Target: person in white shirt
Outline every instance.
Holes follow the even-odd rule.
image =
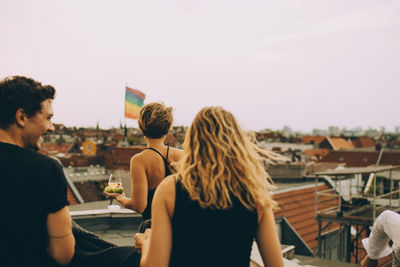
[[[386,210],[378,216],[373,226],[370,236],[362,241],[365,248],[367,252],[367,254],[360,264],[363,267],[373,267],[378,265],[378,259],[386,256],[392,253],[393,257],[392,267],[396,267],[400,266],[400,214],[397,213],[390,210]],[[389,248],[389,241],[391,240],[393,244]]]

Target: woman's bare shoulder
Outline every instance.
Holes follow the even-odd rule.
[[[174,211],[174,207],[176,191],[175,184],[175,176],[177,175],[171,175],[163,179],[163,180],[157,187],[154,198],[153,203],[157,202],[158,203],[163,203],[165,204],[167,209],[168,215],[171,218]]]
[[[140,152],[133,155],[130,160],[132,164],[133,161],[134,162],[138,162],[145,161],[145,160],[147,156],[147,150],[144,150]]]
[[[164,188],[159,190],[169,190],[173,188],[175,188],[176,179],[176,175],[178,174],[173,174],[164,178],[161,182],[157,188],[161,186]]]
[[[161,182],[157,187],[156,191],[156,195],[157,194],[168,200],[172,200],[171,197],[175,195],[175,184],[176,184],[175,180],[176,174],[175,174],[167,176],[165,179],[164,178]]]

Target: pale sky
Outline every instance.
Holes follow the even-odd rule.
[[[117,127],[126,121],[128,127],[137,127],[137,121],[123,118],[125,85],[141,90],[147,95],[145,102],[162,101],[174,108],[175,125],[189,125],[200,107],[211,105],[220,105],[234,113],[246,130],[282,129],[285,124],[298,131],[310,131],[315,128],[325,129],[329,126],[375,128],[383,126],[391,132],[400,122],[400,0],[158,0],[154,1],[132,0],[24,0],[0,0],[0,79],[12,75],[26,75],[57,88],[57,96],[54,102],[55,122],[71,126],[95,126],[98,121],[101,128]]]

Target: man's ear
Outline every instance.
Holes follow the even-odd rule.
[[[24,109],[20,108],[21,109],[18,109],[15,115],[16,124],[21,127],[24,127],[26,122],[27,117],[25,112]]]

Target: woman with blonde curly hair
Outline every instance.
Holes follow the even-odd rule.
[[[165,140],[173,121],[172,108],[165,106],[163,103],[153,102],[145,105],[141,108],[138,122],[139,128],[143,134],[147,146],[145,150],[133,156],[130,162],[130,169],[132,190],[130,198],[125,196],[125,194],[105,193],[107,195],[114,198],[125,207],[140,213],[143,215],[143,220],[149,220],[151,215],[151,205],[156,188],[165,177],[175,172],[175,168],[172,165],[180,160],[182,153],[182,149],[172,148],[165,144]]]
[[[277,206],[268,193],[271,184],[267,180],[268,175],[261,164],[260,151],[247,133],[243,131],[232,114],[220,107],[206,107],[199,111],[187,132],[184,144],[184,150],[179,172],[166,178],[157,188],[152,207],[152,230],[148,229],[144,234],[136,234],[136,247],[142,251],[141,266],[245,266],[249,266],[252,243],[255,237],[265,266],[284,266],[272,208]]]

